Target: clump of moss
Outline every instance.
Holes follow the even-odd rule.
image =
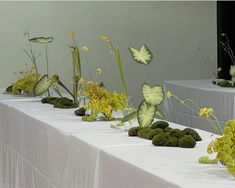
[[[72,99],[69,99],[65,97],[61,97],[63,98],[59,98],[54,101],[54,107],[57,108],[67,109],[68,108],[76,108],[77,106],[78,105],[74,103]]]
[[[163,130],[159,128],[154,129],[150,130],[150,131],[147,136],[147,139],[152,140],[154,136],[163,132]]]
[[[164,130],[164,132],[169,132],[174,129],[170,127],[166,127]]]
[[[43,103],[54,104],[55,100],[59,98],[55,97],[54,97],[48,96],[50,97],[45,97],[41,99],[42,104]]]
[[[201,141],[202,139],[198,133],[198,132],[191,128],[186,128],[182,131],[186,134],[184,135],[189,135],[193,137],[195,140],[196,141]]]
[[[13,92],[13,86],[11,85],[7,87],[5,91],[11,93]],[[20,94],[20,91],[19,92]]]
[[[83,107],[80,108],[75,111],[74,110],[75,115],[80,116],[85,116],[86,109]]]
[[[164,146],[167,141],[168,141],[169,135],[168,133],[163,133],[165,132],[158,134],[154,136],[152,140],[152,144],[156,146]]]
[[[218,82],[217,85],[221,87],[233,87],[230,81],[228,80],[222,80]]]
[[[164,121],[158,121],[154,122],[151,126],[151,129],[154,129],[159,128],[164,129],[168,127],[169,127],[169,126],[168,122]]]
[[[169,137],[165,144],[164,145],[164,146],[173,147],[178,147],[178,138],[176,137]]]
[[[131,136],[137,136],[138,135],[138,131],[142,130],[141,129],[141,127],[133,127],[128,130],[128,135]]]
[[[185,134],[182,130],[176,129],[172,129],[169,133],[170,136],[172,137],[181,138],[185,136]]]
[[[49,98],[51,97],[45,97],[41,99],[41,102],[44,103],[49,103]]]
[[[141,138],[146,138],[147,140],[148,134],[151,130],[149,127],[143,127],[142,129],[138,131],[138,135],[137,136]]]
[[[48,103],[50,104],[54,104],[55,102],[58,98],[59,97],[49,97],[49,99]]]
[[[193,137],[189,135],[185,135],[185,136],[179,139],[178,138],[178,143],[179,147],[186,148],[194,148],[196,144],[196,142]]]

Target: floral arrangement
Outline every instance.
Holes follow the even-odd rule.
[[[212,108],[204,107],[199,107],[195,102],[190,99],[187,99],[183,100],[178,97],[170,92],[171,91],[167,91],[166,93],[166,97],[169,99],[175,98],[177,100],[183,105],[188,108],[193,112],[200,117],[201,117],[208,121],[209,124],[213,126],[213,127],[218,133],[223,134],[223,131],[216,116],[215,117],[214,110]]]
[[[71,49],[73,72],[72,80],[73,88],[72,92],[67,88],[59,78],[57,75],[53,75],[57,77],[56,82],[51,82],[51,78],[50,80],[47,75],[44,75],[38,82],[34,88],[34,95],[36,96],[41,95],[47,91],[48,91],[51,86],[61,98],[56,98],[55,100],[55,97],[51,98],[50,96],[42,100],[43,103],[49,103],[54,104],[54,107],[61,108],[74,108],[78,106],[78,96],[80,93],[79,91],[81,90],[84,80],[82,77],[80,54],[80,52],[78,46],[75,40],[76,32],[69,32],[68,34],[71,39],[73,44],[68,46]],[[73,100],[63,97],[60,92],[56,84],[57,84],[63,88],[70,94],[73,99]],[[89,47],[83,46],[81,50],[87,52]]]
[[[228,55],[232,62],[232,65],[231,65],[229,73],[231,77],[231,80],[222,80],[217,83],[217,85],[221,86],[222,87],[235,87],[235,59],[233,51],[230,46],[229,40],[228,36],[224,33],[222,33],[221,36],[223,40],[219,42],[220,45],[223,49]]]
[[[32,95],[32,93],[34,86],[36,83],[38,79],[39,75],[33,71],[34,68],[29,69],[31,70],[26,70],[20,78],[14,83],[9,87],[8,87],[6,91],[13,94],[17,94]]]
[[[86,115],[81,118],[85,121],[94,121],[97,119],[99,112],[103,115],[106,120],[113,120],[115,119],[112,114],[113,111],[121,110],[125,109],[124,108],[125,95],[119,93],[107,91],[105,88],[98,84],[92,82],[88,82],[84,92],[87,97],[89,98],[89,102],[83,107],[82,106],[82,110],[89,111],[92,113]]]
[[[175,95],[173,94],[169,91],[167,91],[166,95],[168,99],[169,99],[173,97],[179,101],[182,105],[184,105],[190,109],[198,115],[198,116],[203,118],[207,120],[215,129],[215,130],[219,131],[222,136],[219,137],[214,140],[208,145],[207,150],[208,154],[217,153],[216,157],[215,159],[211,159],[207,156],[203,156],[199,158],[199,163],[206,164],[216,164],[219,162],[226,166],[229,172],[234,176],[235,176],[235,120],[228,120],[224,128],[225,129],[222,129],[216,117],[212,108],[202,108],[198,107],[191,99],[182,100]],[[188,103],[192,104],[192,106],[188,104]],[[210,121],[215,120],[212,122]]]
[[[116,62],[118,66],[123,92],[127,97],[128,95],[127,87],[123,68],[123,66],[121,58],[120,51],[119,47],[114,47],[111,40],[109,36],[105,35],[101,36],[100,35],[100,39],[105,42],[106,42],[106,46],[109,50],[110,54],[113,55]],[[148,48],[146,44],[142,45],[140,50],[137,49],[132,47],[129,47],[130,52],[132,56],[135,61],[141,64],[147,65],[148,64],[152,61],[153,56],[151,52]]]
[[[215,159],[211,159],[207,156],[203,156],[199,158],[199,163],[208,164],[216,164],[219,162],[220,162],[227,167],[228,171],[234,176],[235,176],[235,120],[228,120],[225,127],[224,128],[224,132],[222,136],[212,141],[208,146],[207,150],[208,154],[216,153],[216,157]]]

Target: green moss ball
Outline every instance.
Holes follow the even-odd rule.
[[[13,92],[13,86],[11,85],[12,86],[8,86],[5,91],[7,92],[11,92],[9,93]]]
[[[147,139],[152,140],[154,136],[158,134],[163,132],[163,129],[158,128],[156,129],[152,129],[149,133],[148,132]]]
[[[80,116],[85,116],[86,109],[83,107],[80,108],[75,111],[74,110],[75,115]]]
[[[49,103],[49,101],[50,97],[45,97],[41,99],[41,103]]]
[[[186,128],[182,131],[186,134],[184,135],[189,135],[193,137],[195,140],[196,141],[201,141],[202,139],[198,133],[198,132],[191,128]]]
[[[185,136],[185,134],[182,130],[176,129],[172,129],[169,134],[170,134],[171,137],[174,137],[181,138]]]
[[[61,97],[63,98],[59,98],[54,101],[54,107],[56,108],[60,108],[64,109],[69,108],[76,108],[77,106],[77,104],[73,103],[73,100],[71,99],[65,98],[67,97]]]
[[[165,144],[164,145],[164,146],[173,147],[178,147],[178,138],[176,137],[169,137]]]
[[[141,138],[146,138],[147,140],[148,134],[151,130],[149,127],[145,127],[143,128],[142,129],[138,131],[138,135],[137,136]]]
[[[54,102],[59,98],[55,97],[50,97],[48,103],[50,104],[54,104]]]
[[[131,136],[137,136],[138,135],[138,131],[142,130],[141,129],[140,127],[133,127],[128,130],[128,135]]]
[[[161,128],[161,129],[165,129],[166,127],[170,127],[169,126],[168,122],[164,121],[158,121],[154,122],[151,126],[152,129]]]
[[[163,133],[158,134],[154,136],[152,140],[152,144],[156,146],[164,146],[164,144],[168,141],[169,135],[169,134],[163,132]]]
[[[164,130],[164,132],[169,132],[174,129],[170,127],[166,127]]]
[[[179,147],[186,148],[194,148],[196,144],[196,142],[193,137],[189,135],[185,135],[185,136],[179,139],[178,138],[178,143]]]

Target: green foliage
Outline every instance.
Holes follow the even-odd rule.
[[[149,105],[144,99],[139,106],[137,113],[138,122],[141,127],[149,127],[152,123],[154,120],[154,116],[156,112],[156,106]]]
[[[140,49],[139,51],[138,49],[131,47],[129,47],[129,50],[131,54],[133,59],[138,63],[146,65],[150,63],[152,61],[153,55],[151,51],[149,49],[146,44],[143,44]]]
[[[198,133],[198,132],[191,128],[186,128],[182,131],[186,134],[184,135],[189,135],[193,137],[195,140],[196,141],[201,141],[202,139]]]
[[[169,127],[169,123],[165,121],[158,121],[154,122],[151,126],[152,130],[153,129],[159,128],[164,129],[168,127]]]
[[[189,135],[185,135],[185,136],[179,139],[178,140],[179,147],[186,148],[194,148],[196,144],[196,142],[193,138],[193,137]]]

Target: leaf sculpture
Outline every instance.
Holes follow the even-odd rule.
[[[141,64],[147,65],[148,64],[152,61],[153,56],[152,53],[147,46],[148,45],[143,44],[140,49],[140,50],[135,49],[137,48],[129,47],[130,52],[132,56],[135,61]]]
[[[44,44],[51,43],[52,42],[54,38],[52,37],[35,37],[28,40],[31,42],[40,43]]]

